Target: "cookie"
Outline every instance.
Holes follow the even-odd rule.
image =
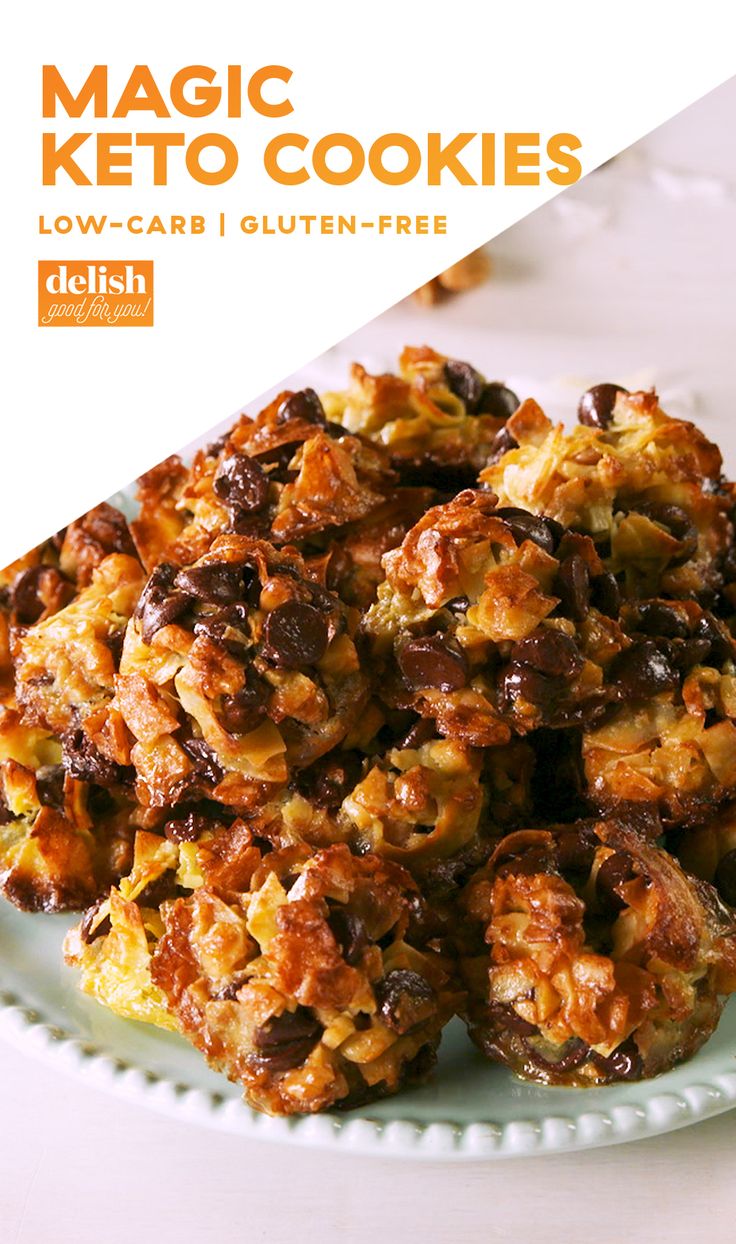
[[[736,925],[712,887],[687,875],[673,858],[623,822],[583,822],[548,830],[516,832],[501,841],[489,863],[470,882],[461,901],[466,918],[463,966],[469,989],[467,1020],[471,1038],[488,1057],[506,1063],[519,1077],[545,1084],[587,1086],[654,1077],[694,1054],[715,1029],[725,997],[736,987]]]

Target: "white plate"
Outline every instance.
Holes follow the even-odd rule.
[[[77,991],[75,972],[63,966],[61,944],[69,917],[25,915],[0,902],[0,1033],[25,1052],[34,1054],[89,1083],[166,1114],[244,1136],[361,1153],[459,1160],[490,1159],[583,1149],[655,1136],[718,1114],[736,1105],[736,999],[731,1003],[715,1036],[691,1062],[653,1081],[588,1090],[544,1089],[518,1082],[505,1069],[486,1063],[469,1041],[459,1020],[449,1026],[441,1047],[439,1065],[431,1083],[357,1112],[284,1119],[262,1116],[242,1104],[238,1088],[210,1070],[200,1055],[180,1037],[140,1024],[120,1019]],[[402,331],[396,331],[396,310],[358,334],[362,341],[345,342],[295,379],[295,383],[340,384],[351,356],[379,366],[392,365],[388,341],[421,339],[408,311],[401,312]],[[533,389],[524,378],[517,345],[496,332],[495,350],[489,345],[493,333],[445,322],[431,327],[441,349],[458,351],[485,367],[490,357],[514,359],[505,375],[522,392]],[[692,416],[696,403],[686,382],[635,371],[633,343],[615,366],[616,378],[632,385],[664,379],[665,407],[682,417]],[[574,408],[575,396],[599,376],[575,374],[532,386],[551,415],[560,417]],[[734,441],[733,431],[698,412],[707,431],[729,449]],[[555,351],[548,349],[558,361],[573,353],[571,343],[558,341]],[[131,492],[127,490],[110,500],[131,513]],[[601,343],[598,356],[612,356],[611,343]],[[199,440],[205,444],[216,433],[212,431]],[[541,357],[541,349],[529,351],[529,357]],[[596,357],[588,342],[587,357]]]
[[[364,1153],[381,1153],[421,1158],[466,1160],[522,1156],[598,1146],[656,1135],[725,1111],[736,1102],[736,1003],[729,1008],[715,1036],[693,1061],[654,1081],[589,1090],[543,1089],[517,1082],[505,1069],[487,1064],[469,1042],[459,1021],[451,1023],[441,1046],[439,1065],[431,1083],[362,1110],[283,1120],[259,1115],[242,1103],[237,1087],[209,1069],[200,1055],[181,1038],[145,1025],[120,1019],[78,991],[75,971],[63,965],[61,945],[70,917],[20,914],[4,902],[0,908],[0,1033],[22,1051],[41,1058],[93,1085],[171,1116],[248,1137]]]

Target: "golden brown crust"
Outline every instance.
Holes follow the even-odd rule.
[[[315,578],[343,591],[346,602],[368,606],[381,576],[380,557],[401,540],[412,520],[434,499],[431,490],[396,487],[397,479],[384,448],[327,421],[318,396],[311,390],[283,392],[253,419],[245,415],[219,440],[196,453],[188,471],[176,457],[168,459],[139,480],[140,517],[130,525],[141,557],[149,571],[162,561],[185,567],[202,557],[219,535],[235,533],[299,548]]]
[[[106,899],[96,904],[66,940],[66,960],[81,969],[83,989],[122,1015],[177,1029],[197,1046],[213,1065],[243,1085],[248,1102],[270,1113],[289,1114],[356,1105],[424,1077],[431,1066],[442,1029],[460,1001],[440,957],[416,943],[418,891],[408,875],[395,864],[370,855],[357,859],[343,846],[315,853],[297,846],[263,855],[246,826],[237,822],[227,829],[213,825],[195,842],[176,842],[143,832],[137,835],[133,870]]]
[[[29,911],[82,910],[130,866],[132,834],[130,828],[131,806],[121,793],[105,793],[63,772],[61,747],[48,731],[24,723],[15,710],[0,708],[0,892],[16,906]]]
[[[722,585],[723,560],[734,538],[730,512],[733,506],[732,486],[722,480],[721,452],[691,423],[670,418],[660,409],[655,392],[620,393],[618,397],[609,423],[604,428],[579,426],[567,435],[561,425],[554,427],[534,401],[526,402],[509,420],[506,430],[516,445],[481,473],[481,480],[497,494],[501,505],[519,506],[584,532],[611,550],[605,553],[606,564],[629,596],[643,598],[658,595],[711,601]]]
[[[114,553],[135,557],[136,551],[127,522],[123,514],[110,504],[103,502],[69,525],[65,532],[59,556],[59,564],[63,573],[74,582],[78,591],[88,587],[97,568],[106,557]]]
[[[459,486],[471,484],[492,453],[497,436],[518,399],[498,382],[489,383],[468,364],[450,360],[426,346],[405,348],[399,361],[399,374],[370,375],[361,364],[352,365],[350,386],[345,392],[324,394],[323,401],[329,417],[342,423],[348,430],[368,436],[388,449],[394,463],[427,483],[437,484],[442,478]],[[504,409],[504,400],[512,403]]]
[[[538,407],[464,363],[423,347],[404,350],[397,375],[372,376],[357,366],[346,394],[284,391],[253,419],[246,417],[186,465],[172,457],[140,479],[140,514],[130,528],[113,506],[100,505],[0,576],[0,890],[20,907],[50,911],[91,904],[66,946],[85,990],[114,1011],[182,1032],[261,1109],[285,1114],[356,1105],[426,1075],[444,1024],[461,1000],[448,947],[460,951],[470,992],[469,1022],[480,1047],[532,1079],[586,1085],[656,1073],[689,1056],[708,1036],[736,979],[733,919],[708,882],[736,908],[736,650],[728,623],[735,603],[734,487],[722,478],[719,451],[691,425],[666,417],[653,394],[627,394],[608,384],[583,395],[577,432],[555,430]]]
[[[218,536],[208,553],[177,577],[174,568],[165,583],[154,576],[145,590],[139,615],[128,625],[114,704],[135,740],[129,757],[137,772],[140,798],[153,806],[167,806],[191,797],[194,790],[243,810],[269,786],[286,782],[291,768],[304,766],[340,743],[360,713],[368,692],[351,635],[351,618],[339,599],[307,578],[305,565],[295,552],[279,552],[266,542],[238,535]],[[172,601],[181,605],[169,622]]]
[[[125,627],[136,606],[145,579],[139,561],[125,554],[113,554],[104,559],[93,573],[91,582],[65,608],[28,628],[18,636],[15,657],[17,695],[28,717],[61,735],[76,727],[112,699],[117,662],[118,645]]]
[[[185,526],[186,518],[180,511],[178,504],[189,473],[179,457],[174,454],[139,477],[137,493],[139,512],[131,524],[131,530],[139,556],[146,570],[150,571],[179,537]]]
[[[508,1063],[517,1074],[542,1082],[586,1085],[656,1075],[693,1054],[717,1025],[723,998],[736,984],[736,926],[712,888],[687,876],[672,858],[621,823],[611,822],[513,834],[499,844],[490,862],[469,885],[464,898],[471,938],[465,966],[471,990],[468,1018],[472,1037],[486,1053]],[[491,952],[472,951],[472,937],[481,935]]]
[[[606,577],[592,541],[523,511],[499,509],[492,494],[468,491],[426,513],[397,548],[384,557],[385,580],[362,627],[386,673],[382,694],[395,706],[408,708],[436,721],[440,733],[478,747],[496,746],[540,727],[569,727],[595,720],[618,695],[607,672],[629,642],[617,621],[618,603],[607,607],[611,617],[593,604],[598,583]]]
[[[439,962],[404,941],[414,883],[397,866],[370,856],[358,860],[338,845],[303,862],[296,873],[276,856],[265,858],[266,871],[237,905],[223,903],[211,889],[198,889],[190,899],[180,900],[165,912],[166,932],[153,954],[152,977],[165,994],[185,1033],[202,1049],[209,1061],[243,1084],[247,1101],[268,1113],[293,1114],[354,1105],[391,1092],[421,1075],[432,1061],[440,1033],[456,1002]]]

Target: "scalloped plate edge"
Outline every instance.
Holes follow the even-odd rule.
[[[0,993],[0,1036],[13,1047],[96,1088],[169,1117],[252,1139],[340,1151],[357,1155],[452,1161],[477,1161],[577,1151],[657,1136],[723,1113],[736,1105],[736,1069],[688,1086],[678,1092],[654,1093],[641,1104],[615,1105],[609,1112],[583,1111],[574,1117],[549,1115],[541,1124],[520,1118],[503,1125],[484,1120],[465,1125],[445,1119],[424,1124],[410,1119],[385,1121],[329,1114],[276,1119],[256,1112],[240,1102],[166,1079],[96,1049],[47,1021],[13,994]]]

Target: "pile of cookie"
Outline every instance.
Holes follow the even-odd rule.
[[[0,889],[24,911],[82,911],[64,946],[84,991],[120,1015],[178,1031],[242,1088],[250,1105],[276,1115],[355,1107],[429,1076],[445,1024],[460,1014],[479,1050],[530,1081],[585,1086],[653,1076],[690,1057],[711,1034],[736,980],[736,545],[736,490],[723,476],[720,452],[694,425],[666,416],[654,395],[603,383],[583,394],[574,431],[550,423],[537,403],[426,347],[404,349],[397,374],[370,375],[357,364],[343,393],[287,392],[184,463],[171,457],[140,479],[135,521],[104,503],[0,575]]]

